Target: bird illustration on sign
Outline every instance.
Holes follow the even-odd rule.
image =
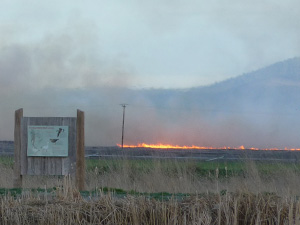
[[[68,126],[57,126],[35,125],[29,125],[28,128],[28,148],[27,155],[30,156],[68,156]]]
[[[65,131],[63,130],[65,129],[60,128],[56,131],[57,133],[57,137],[59,137],[60,133]]]

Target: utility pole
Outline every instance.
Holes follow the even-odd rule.
[[[123,150],[124,133],[124,129],[125,115],[125,109],[127,105],[128,104],[121,104],[121,105],[123,108],[123,114],[122,129],[122,140],[121,145]]]

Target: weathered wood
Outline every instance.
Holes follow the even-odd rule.
[[[72,126],[69,126],[69,150],[68,154],[69,156],[68,158],[64,158],[63,161],[62,167],[63,175],[65,175],[69,174],[73,176],[77,175],[76,174],[76,159],[77,141],[76,143],[77,137],[77,118],[73,118],[75,119],[72,119]],[[67,124],[62,124],[65,125]]]
[[[27,141],[28,143],[27,134],[28,132],[27,127],[30,122],[30,118],[24,118],[23,116],[21,126],[22,131],[21,129],[21,174],[23,175],[32,174],[27,172],[27,171],[29,167],[31,172],[34,169],[31,163],[31,161],[28,161],[27,156]]]
[[[77,187],[80,191],[85,189],[85,166],[84,147],[84,112],[79,110],[77,110],[77,123],[76,127],[77,131],[77,136],[76,143],[77,141],[76,161],[76,183]]]
[[[14,175],[13,186],[16,188],[21,188],[22,186],[21,164],[21,122],[23,115],[23,110],[22,108],[15,111],[15,118],[14,137]]]
[[[21,175],[60,175],[75,174],[75,169],[71,167],[71,163],[76,164],[76,118],[72,117],[24,117],[22,120],[22,133],[21,140],[22,144],[21,161]],[[43,157],[33,156],[29,157],[27,156],[28,138],[28,125],[39,126],[39,125],[46,126],[69,126],[68,143],[68,157],[57,157],[53,156],[47,157]]]
[[[22,175],[68,175],[66,174],[76,175],[76,184],[79,190],[84,190],[85,186],[85,169],[84,146],[84,112],[77,110],[77,118],[71,117],[23,117],[23,110],[21,109],[16,111],[15,116],[15,164],[14,173],[16,178],[14,182],[15,187],[22,187]],[[33,156],[31,153],[28,157],[28,140],[29,137],[28,132],[28,126],[68,126],[68,156],[63,155],[61,156]]]

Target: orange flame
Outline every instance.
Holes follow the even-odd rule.
[[[188,146],[183,146],[167,144],[157,143],[159,144],[152,144],[140,143],[136,145],[123,145],[124,148],[142,148],[161,149],[197,149],[208,150],[206,149],[215,150],[229,150],[227,149],[236,150],[246,150],[244,149],[251,150],[283,150],[296,151],[300,151],[300,148],[286,148],[282,149],[276,148],[265,148],[259,149],[261,148],[248,147],[246,148],[242,145],[238,147],[229,147],[223,146],[225,147],[221,147],[215,148],[217,147],[212,147],[194,146],[196,145]],[[117,144],[117,146],[122,147],[120,144]]]

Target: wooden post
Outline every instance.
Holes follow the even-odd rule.
[[[21,108],[15,111],[15,118],[14,137],[14,173],[13,186],[16,188],[22,188],[22,184],[21,165],[21,120],[23,117],[23,109]]]
[[[77,131],[76,144],[77,148],[76,149],[76,184],[77,188],[81,191],[85,189],[85,156],[84,151],[85,153],[84,144],[84,112],[78,109],[77,112],[77,122],[76,127]]]

